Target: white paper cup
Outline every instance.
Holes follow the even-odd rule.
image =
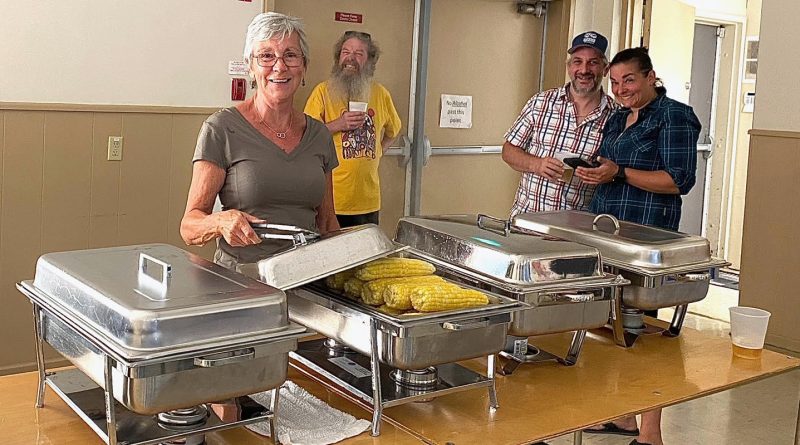
[[[368,107],[368,103],[364,102],[350,101],[349,104],[349,111],[352,111],[367,112]]]
[[[738,356],[749,358],[755,358],[759,357],[764,345],[765,338],[771,313],[761,309],[749,307],[737,307],[729,307],[730,314],[731,330],[731,338],[734,348],[734,353]]]

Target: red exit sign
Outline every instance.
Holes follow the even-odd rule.
[[[354,13],[342,12],[337,11],[335,14],[335,21],[353,23],[363,23],[363,15]]]

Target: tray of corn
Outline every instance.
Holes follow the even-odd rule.
[[[435,265],[421,259],[402,257],[387,257],[372,261],[358,267],[336,273],[327,277],[324,281],[324,286],[335,293],[368,306],[384,314],[401,318],[423,316],[427,314],[478,308],[500,303],[499,297],[484,292],[436,275]]]

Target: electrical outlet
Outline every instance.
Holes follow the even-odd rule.
[[[122,161],[123,138],[121,137],[110,136],[108,139],[108,150],[107,159],[110,161]]]

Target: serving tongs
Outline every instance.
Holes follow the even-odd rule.
[[[255,230],[257,235],[262,239],[291,240],[294,246],[304,245],[321,237],[319,233],[291,225],[267,223],[250,223],[251,227]],[[263,230],[273,230],[287,233],[260,232]]]

